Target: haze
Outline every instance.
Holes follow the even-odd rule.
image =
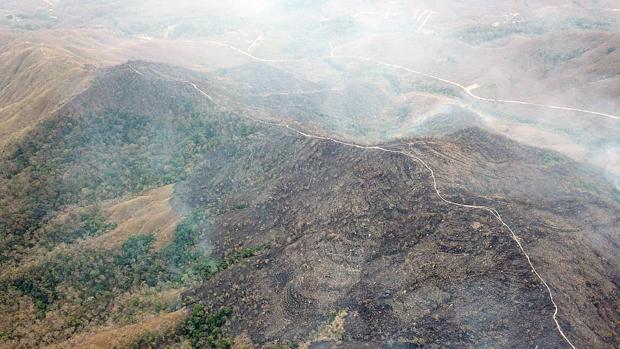
[[[0,347],[134,347],[276,348],[280,344],[299,348],[518,347],[613,348],[618,342],[620,183],[620,4],[617,0],[463,1],[250,0],[246,1],[183,0],[0,0],[0,270]]]

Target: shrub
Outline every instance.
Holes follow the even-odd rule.
[[[193,348],[210,348],[223,349],[230,348],[232,340],[224,335],[222,328],[228,318],[232,313],[232,307],[221,307],[215,314],[210,315],[204,306],[200,303],[195,305],[187,319],[182,324],[179,333],[189,339]]]

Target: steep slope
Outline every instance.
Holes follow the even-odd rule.
[[[566,347],[551,318],[553,311],[546,290],[532,273],[525,258],[506,229],[490,213],[446,205],[435,194],[427,168],[405,156],[373,150],[362,150],[328,141],[307,140],[294,134],[285,136],[267,135],[265,139],[229,147],[210,155],[186,188],[177,187],[194,208],[206,206],[212,217],[205,227],[212,233],[204,244],[217,255],[239,244],[250,248],[271,240],[271,250],[252,262],[219,274],[188,297],[205,302],[216,308],[224,304],[235,304],[239,314],[232,318],[232,333],[247,333],[256,343],[309,341],[341,311],[345,312],[343,329],[333,341],[344,341],[343,347],[378,346],[393,342],[405,345],[472,347],[482,345],[494,347]],[[613,305],[617,302],[617,266],[599,258],[602,248],[586,244],[582,235],[599,234],[600,238],[617,245],[616,223],[597,225],[597,231],[577,230],[569,237],[564,233],[565,228],[553,225],[559,217],[550,217],[549,206],[521,202],[515,195],[516,204],[506,197],[511,207],[500,206],[511,222],[522,233],[525,249],[534,248],[534,262],[549,281],[560,305],[560,322],[576,345],[612,347],[616,334]],[[476,193],[460,185],[446,191],[457,194],[452,200],[492,204],[498,199],[493,195]],[[487,150],[475,147],[488,136],[478,130],[460,149],[451,149],[451,157],[467,150],[488,157]],[[499,138],[496,143],[506,146],[494,154],[508,159],[518,155],[535,162],[540,161],[523,148],[511,149],[507,140]],[[606,217],[618,217],[618,204],[608,200],[588,199],[580,205],[602,205]],[[562,259],[573,271],[570,276],[563,270],[567,265],[554,261],[553,248],[558,254],[579,256],[579,261]],[[211,207],[243,202],[242,209],[213,213]],[[594,308],[582,301],[575,303],[573,297],[596,299]],[[600,293],[589,291],[594,283],[606,290]],[[484,159],[477,158],[473,166],[487,166]],[[538,224],[531,222],[532,212],[539,217]],[[572,212],[556,213],[569,218]],[[542,151],[538,156],[552,156]]]
[[[587,340],[582,346],[592,345],[603,346],[598,340],[616,338],[618,332],[616,315],[613,309],[600,304],[616,304],[620,298],[618,290],[619,224],[618,205],[620,201],[620,191],[603,174],[587,166],[576,163],[563,156],[528,147],[473,129],[453,134],[448,141],[422,140],[415,142],[414,148],[417,154],[426,158],[433,166],[442,191],[451,194],[455,201],[481,204],[488,201],[474,198],[471,193],[491,199],[507,221],[518,223],[521,237],[528,247],[531,257],[535,259],[556,291],[555,299],[564,305],[564,314],[573,320],[571,327]]]

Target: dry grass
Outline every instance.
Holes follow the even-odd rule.
[[[40,122],[50,117],[61,107],[75,96],[88,88],[98,68],[124,62],[124,56],[113,54],[110,48],[121,45],[122,40],[115,37],[112,33],[85,29],[79,30],[46,30],[20,33],[0,28],[0,148],[9,143],[19,139]]]
[[[155,238],[154,249],[158,250],[166,246],[174,238],[175,228],[181,219],[181,215],[173,210],[170,204],[173,192],[173,184],[145,191],[140,195],[124,200],[104,204],[102,208],[108,221],[117,224],[116,228],[99,236],[86,238],[77,242],[73,245],[61,244],[51,251],[47,251],[42,247],[27,258],[18,266],[0,271],[0,281],[19,274],[44,260],[48,256],[53,256],[63,251],[68,252],[75,248],[112,249],[120,248],[129,237],[140,234],[152,234]],[[54,218],[53,222],[61,222],[67,218],[69,210]],[[71,212],[79,212],[84,207],[73,208]]]
[[[59,48],[32,42],[19,40],[19,42],[4,48],[0,56],[0,147],[20,137],[38,123],[51,115],[62,105],[73,96],[84,90],[88,85],[94,75],[94,70],[87,65],[87,61],[71,54]]]
[[[309,349],[313,342],[324,341],[331,341],[338,342],[342,340],[345,332],[345,319],[348,314],[347,310],[340,310],[336,315],[333,320],[321,328],[320,328],[318,332],[312,335],[309,340],[305,342],[300,344],[300,349]]]
[[[135,324],[120,327],[114,326],[91,332],[83,333],[65,342],[47,347],[51,349],[70,348],[81,348],[98,349],[111,348],[116,347],[120,348],[129,346],[138,339],[140,335],[151,332],[154,333],[165,333],[170,331],[177,327],[187,314],[187,310],[183,309],[170,313],[161,313]]]
[[[140,195],[124,201],[104,205],[103,210],[109,222],[116,223],[117,227],[111,231],[85,242],[99,248],[113,249],[121,246],[130,236],[140,234],[153,234],[156,239],[154,246],[157,250],[167,245],[173,237],[176,226],[182,217],[171,208],[170,203],[173,192],[173,184],[148,191]]]

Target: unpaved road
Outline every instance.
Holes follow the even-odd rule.
[[[253,60],[266,63],[286,63],[306,61],[316,59],[352,59],[364,61],[400,70],[442,82],[457,87],[466,93],[468,96],[477,100],[493,103],[512,104],[524,105],[536,107],[588,114],[618,120],[620,120],[620,116],[612,114],[577,108],[536,103],[524,101],[504,99],[489,98],[477,95],[472,92],[473,88],[469,87],[457,82],[437,76],[419,71],[400,65],[391,63],[377,59],[355,55],[342,55],[336,54],[332,51],[327,56],[312,58],[288,59],[269,59],[258,57],[246,51],[232,45],[222,42],[209,40],[205,41],[189,41],[187,40],[182,42],[195,43],[212,44],[228,48]]]

